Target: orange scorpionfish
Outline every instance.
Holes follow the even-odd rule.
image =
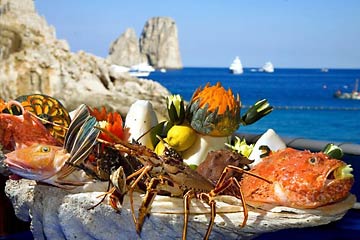
[[[339,160],[330,158],[329,156],[321,152],[315,153],[308,151],[302,151],[289,148],[286,149],[275,152],[266,157],[259,163],[252,168],[251,172],[259,175],[273,182],[273,184],[269,184],[259,179],[246,175],[243,178],[241,183],[243,192],[246,200],[251,202],[261,202],[297,208],[314,208],[337,202],[347,197],[355,179],[351,173],[352,169],[351,166]]]

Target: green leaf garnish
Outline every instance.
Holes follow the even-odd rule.
[[[323,152],[332,158],[338,159],[342,159],[343,155],[344,155],[342,149],[336,145],[331,143],[330,143],[325,146],[325,148],[321,151]]]
[[[245,114],[241,117],[243,126],[244,125],[249,125],[256,122],[257,121],[271,112],[272,112],[273,108],[268,102],[266,99],[262,99],[262,100],[257,101],[254,105],[249,108]]]
[[[250,144],[250,145],[247,144],[245,139],[240,139],[239,137],[235,136],[235,140],[234,145],[233,145],[226,143],[224,144],[234,151],[248,158],[253,150],[254,146],[254,144]]]

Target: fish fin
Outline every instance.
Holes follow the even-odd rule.
[[[66,165],[65,164],[57,174],[56,172],[57,179],[61,179],[65,178],[77,169],[73,166],[71,166],[67,164]],[[55,182],[55,183],[59,181],[57,180],[53,182]]]
[[[90,115],[88,108],[85,104],[81,104],[76,110],[74,117],[69,126],[69,128],[65,136],[64,143],[64,148],[70,153],[72,149],[74,141],[78,132],[85,122],[86,120]]]
[[[97,142],[97,138],[100,132],[100,130],[96,127],[98,126],[98,122],[96,121],[95,117],[89,116],[79,130],[74,140],[72,148],[70,152],[70,157],[68,161],[75,165],[77,165],[77,163],[82,161],[86,159],[90,153],[93,147]]]
[[[64,178],[74,171],[76,165],[87,158],[96,142],[100,131],[96,126],[98,126],[98,122],[97,122],[95,117],[91,116],[89,111],[86,105],[82,104],[78,108],[75,115],[73,120],[70,124],[69,129],[65,137],[64,148],[70,153],[70,157],[66,162],[72,164],[66,164],[61,170],[59,178]]]

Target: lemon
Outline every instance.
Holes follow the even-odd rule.
[[[169,145],[177,151],[181,152],[186,150],[193,145],[197,137],[197,135],[195,131],[190,126],[186,125],[174,125],[174,126],[170,128],[167,134],[166,140]]]
[[[163,151],[164,153],[165,147],[165,146],[163,141],[159,141],[155,148],[154,152],[158,155],[162,155]],[[164,139],[165,141],[167,140],[165,139]]]

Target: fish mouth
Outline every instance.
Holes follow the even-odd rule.
[[[18,161],[13,161],[12,159],[6,158],[4,161],[4,162],[11,171],[15,173],[21,175],[18,173],[27,173],[32,172],[31,167],[26,165],[24,165],[23,161],[21,165],[16,162]]]
[[[7,157],[4,161],[8,167],[8,168],[13,169],[20,171],[26,171],[26,167],[20,165],[8,158]]]
[[[32,169],[27,167],[27,166],[20,165],[8,158],[4,160],[4,161],[11,172],[16,175],[19,176],[30,179],[35,179],[35,180],[39,178],[37,173],[33,172],[33,170]]]
[[[336,180],[342,180],[349,179],[354,177],[352,173],[353,169],[350,164],[342,164],[344,165],[333,167],[335,168],[330,169],[326,176],[326,182],[330,183]]]

